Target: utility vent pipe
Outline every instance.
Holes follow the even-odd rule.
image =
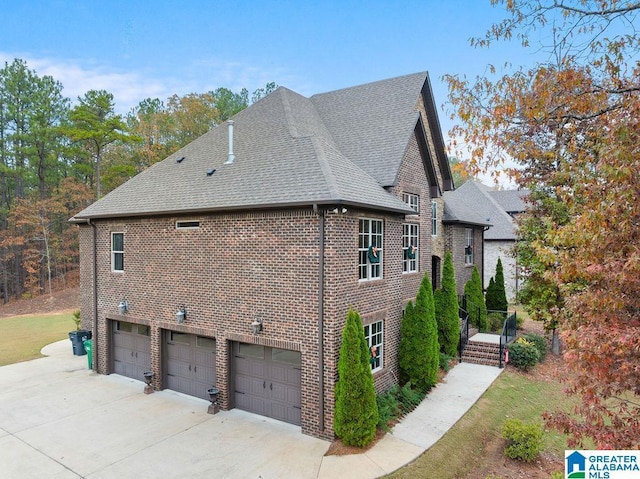
[[[235,158],[235,156],[233,152],[233,127],[234,123],[233,120],[228,120],[228,158],[225,164],[232,164]]]

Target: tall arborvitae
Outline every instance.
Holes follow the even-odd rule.
[[[464,293],[466,298],[466,306],[471,324],[481,331],[487,331],[487,309],[482,290],[482,282],[477,267],[474,265],[471,278],[465,285]]]
[[[506,312],[508,308],[508,303],[506,297],[506,292],[504,282],[504,276],[502,264],[500,258],[497,261],[495,277],[491,278],[486,294],[486,306],[489,311]]]
[[[451,252],[447,252],[445,256],[442,273],[442,286],[436,291],[434,296],[435,302],[435,309],[438,331],[438,341],[442,352],[452,357],[456,355],[457,351],[460,334],[459,322],[459,311],[454,267]]]
[[[401,338],[399,347],[398,358],[402,382],[409,382],[418,389],[425,392],[436,384],[439,364],[439,354],[438,329],[435,317],[435,311],[432,287],[428,274],[424,274],[414,307],[411,302],[406,308],[401,327]]]
[[[342,342],[338,364],[338,373],[339,377],[335,389],[335,401],[334,430],[337,436],[341,438],[345,445],[364,446],[374,440],[378,418],[378,412],[374,384],[369,360],[370,356],[362,322],[357,311],[349,310],[342,336]]]
[[[508,309],[508,301],[506,296],[506,292],[504,276],[503,268],[502,263],[500,258],[498,258],[495,277],[496,298],[498,309],[506,312]]]

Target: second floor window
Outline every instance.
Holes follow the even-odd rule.
[[[124,271],[124,233],[111,233],[111,257],[112,271],[117,272]]]
[[[420,210],[419,199],[419,195],[408,193],[403,193],[402,197],[404,202],[408,205],[418,214],[419,214]]]
[[[438,232],[438,213],[437,202],[433,201],[431,202],[432,224],[432,236],[437,236]]]
[[[465,264],[470,265],[474,263],[474,237],[472,228],[465,228],[465,243],[464,260]]]
[[[382,277],[382,251],[383,229],[383,224],[381,220],[367,219],[359,219],[359,226],[358,250],[359,254],[359,280],[363,281],[366,280],[378,279]]]
[[[407,224],[403,224],[403,235],[402,239],[403,243],[403,273],[416,272],[418,269],[418,235],[419,228],[418,224],[405,223]]]

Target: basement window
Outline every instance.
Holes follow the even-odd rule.
[[[176,224],[176,229],[198,229],[200,226],[200,221],[177,221]]]

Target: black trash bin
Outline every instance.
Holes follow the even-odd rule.
[[[86,355],[87,353],[84,347],[84,341],[91,339],[92,335],[91,331],[85,330],[78,330],[76,331],[69,332],[69,339],[71,340],[73,353],[74,355],[79,356]]]

